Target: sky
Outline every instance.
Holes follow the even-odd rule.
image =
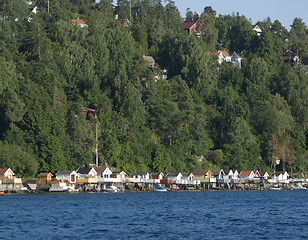
[[[284,27],[290,30],[290,24],[291,26],[295,17],[301,18],[305,23],[308,27],[308,0],[240,0],[177,0],[173,0],[178,8],[180,12],[182,17],[185,17],[187,7],[189,7],[192,12],[196,12],[199,14],[201,14],[206,6],[210,6],[216,11],[217,15],[221,14],[226,15],[239,12],[240,15],[244,15],[247,19],[251,19],[252,24],[255,24],[256,22],[265,20],[268,17],[270,17],[272,22],[275,20],[279,20]]]

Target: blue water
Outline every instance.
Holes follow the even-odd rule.
[[[178,192],[156,193],[125,193],[105,194],[101,193],[83,194],[48,194],[6,195],[0,195],[0,239],[308,239],[308,191],[220,191],[218,192]]]

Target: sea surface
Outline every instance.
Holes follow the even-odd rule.
[[[120,193],[51,194],[0,195],[0,239],[149,239],[308,239],[308,191],[204,191],[202,192]]]

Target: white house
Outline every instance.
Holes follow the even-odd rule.
[[[111,177],[112,179],[116,179],[116,181],[123,182],[125,181],[126,173],[123,171],[119,172],[112,172]]]
[[[253,25],[252,27],[254,32],[255,31],[259,37],[260,35],[261,37],[262,31],[262,29],[257,25]]]
[[[234,51],[232,55],[231,56],[231,62],[236,66],[240,68],[241,68],[241,62],[242,58]]]
[[[15,178],[15,175],[13,171],[9,168],[2,168],[4,169],[0,169],[0,179],[2,183],[6,183],[7,180],[10,180]]]
[[[134,182],[138,183],[136,182],[147,182],[150,178],[150,174],[147,172],[137,172],[139,173],[134,173],[132,176],[132,177],[134,181]]]
[[[159,172],[153,172],[155,173],[151,173],[151,179],[160,179],[158,180],[163,179],[164,175],[162,172],[158,173]]]
[[[70,183],[76,183],[76,182],[78,178],[78,173],[75,171],[58,171],[56,174],[56,179],[59,180],[64,180],[69,182]]]
[[[192,181],[194,176],[192,173],[183,173],[182,176],[182,180]]]
[[[266,171],[263,175],[264,180],[265,179],[268,179],[269,175]]]
[[[78,175],[79,173],[79,178],[81,179],[96,178],[97,178],[97,173],[95,169],[94,168],[90,168],[84,167],[86,168],[79,168],[77,171]]]
[[[241,171],[240,175],[239,176],[240,178],[246,180],[254,178],[255,174],[252,170],[247,170],[249,171]]]
[[[168,175],[167,173],[167,178],[168,180],[172,180],[173,182],[180,181],[182,178],[184,176],[180,173],[169,173]]]

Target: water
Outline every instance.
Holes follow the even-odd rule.
[[[0,195],[0,239],[308,239],[308,191],[220,191],[218,192],[178,192],[156,193],[127,193],[105,194],[101,193],[85,194],[48,194],[6,195]]]

